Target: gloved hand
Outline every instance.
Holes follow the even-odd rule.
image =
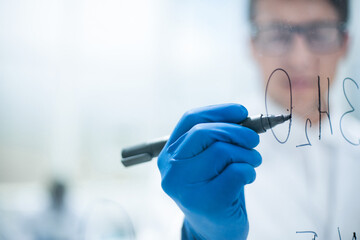
[[[249,228],[244,197],[244,185],[254,182],[256,174],[254,168],[261,164],[261,156],[254,148],[259,144],[259,135],[252,130],[237,124],[247,118],[247,111],[243,106],[236,104],[224,104],[196,109],[186,113],[179,122],[159,156],[158,163],[162,179],[162,188],[177,204],[185,215],[183,230],[183,235],[192,236],[190,239],[216,239],[227,240],[234,239],[239,240],[247,238]]]

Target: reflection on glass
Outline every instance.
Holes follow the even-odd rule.
[[[135,239],[135,232],[132,224],[128,216],[125,212],[120,205],[115,202],[108,200],[100,200],[95,203],[90,209],[84,220],[81,231],[82,239],[91,240],[96,240],[100,239],[105,240],[131,240]]]

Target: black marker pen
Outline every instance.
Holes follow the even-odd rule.
[[[122,164],[127,167],[130,166],[149,161],[153,158],[158,156],[168,140],[168,137],[165,137],[161,139],[156,139],[152,141],[145,143],[122,149]],[[263,133],[279,124],[283,123],[290,119],[291,119],[291,115],[275,115],[264,116],[262,113],[261,115],[247,118],[238,125],[240,125],[251,129],[258,133]]]

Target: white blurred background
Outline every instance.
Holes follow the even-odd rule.
[[[59,179],[69,187],[68,206],[74,214],[73,218],[85,224],[90,209],[105,199],[130,218],[138,239],[180,239],[181,215],[161,190],[156,161],[127,169],[120,164],[120,148],[169,134],[182,114],[188,109],[205,105],[228,102],[240,102],[258,92],[260,83],[249,52],[246,1],[234,0],[81,0],[0,0],[0,223],[12,225],[14,232],[23,236],[14,239],[26,239],[25,233],[18,231],[19,221],[24,225],[46,210],[48,205],[47,188],[53,179]],[[348,59],[344,62],[339,78],[352,77],[360,84],[360,21],[359,14],[354,14],[351,24],[352,46]],[[354,106],[360,110],[360,91],[353,89],[352,94]],[[351,12],[360,13],[360,2],[355,0]]]

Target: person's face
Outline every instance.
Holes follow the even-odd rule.
[[[256,42],[262,39],[252,38],[252,51],[255,59],[259,66],[263,76],[264,83],[266,84],[271,73],[278,68],[283,68],[289,75],[292,83],[293,111],[300,116],[305,117],[314,112],[318,107],[318,76],[321,76],[321,90],[322,98],[325,99],[327,95],[327,78],[330,78],[330,84],[333,82],[338,64],[341,59],[346,53],[348,43],[347,34],[341,35],[334,25],[339,21],[339,17],[333,6],[327,0],[259,0],[255,10],[256,11],[255,24],[259,26],[265,31],[265,29],[278,29],[272,32],[267,32],[263,42]],[[271,81],[268,91],[269,96],[276,102],[285,107],[289,108],[289,85],[288,80],[284,74],[277,74]],[[287,31],[288,26],[301,26],[292,35],[291,42]],[[281,37],[283,42],[290,43],[287,48],[275,44]],[[341,41],[336,42],[337,36],[344,36]],[[285,34],[282,34],[281,26],[285,26]],[[314,40],[311,46],[306,38]],[[332,45],[326,42],[327,41],[335,41]],[[312,26],[323,26],[317,29]],[[325,41],[325,44],[321,44],[321,41]],[[333,47],[328,48],[326,44]]]

